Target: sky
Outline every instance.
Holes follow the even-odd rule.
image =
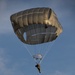
[[[35,62],[27,50],[28,48],[31,51],[33,51],[33,49],[38,49],[42,48],[40,46],[37,48],[30,47],[24,44],[18,39],[13,30],[10,20],[10,16],[14,13],[24,10],[32,8],[41,7],[47,7],[52,8],[57,15],[58,19],[61,24],[63,28],[63,31],[61,35],[54,41],[53,45],[49,46],[48,49],[49,50],[42,62],[41,65],[41,69],[42,73],[39,75],[75,75],[75,24],[75,0],[0,0],[0,75],[37,75],[38,73],[37,69],[35,67]],[[46,51],[47,45],[44,44],[43,46]],[[49,44],[51,44],[50,42]]]

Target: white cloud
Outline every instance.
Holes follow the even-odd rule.
[[[5,0],[0,0],[0,9],[1,11],[0,12],[3,12],[6,8],[7,4]]]
[[[0,34],[10,33],[11,31],[10,18],[10,11],[7,10],[7,4],[6,0],[1,0],[0,3],[0,12],[1,10],[0,15]]]
[[[56,71],[53,73],[49,75],[69,75],[71,74],[60,72],[61,71]]]
[[[56,75],[67,75],[67,74],[57,71],[53,74]]]
[[[24,75],[23,73],[17,70],[16,69],[17,66],[19,66],[19,65],[17,65],[18,63],[14,64],[12,68],[7,68],[7,63],[9,63],[10,60],[9,60],[6,58],[6,53],[5,53],[5,50],[3,48],[0,48],[0,75]],[[17,66],[15,66],[16,64]]]
[[[7,55],[4,48],[0,48],[0,75],[24,75],[26,74],[22,73],[23,72],[17,69],[20,68],[22,66],[24,66],[25,62],[22,62],[18,63],[20,62],[15,62],[12,67],[8,68],[7,65],[8,64],[10,64],[10,59],[6,58]],[[49,75],[72,75],[72,71],[71,73],[68,69],[66,72],[62,72],[57,70],[58,71],[53,72],[55,73],[46,74]],[[20,65],[21,64],[23,65]],[[70,67],[69,66],[69,68],[70,68]]]

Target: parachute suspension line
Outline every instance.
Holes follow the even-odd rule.
[[[46,53],[44,55],[41,61],[40,61],[40,65],[47,54],[51,49],[54,44],[54,41],[51,46],[50,45],[47,47],[47,50]],[[50,48],[49,48],[50,47]]]
[[[27,51],[30,55],[32,57],[33,57],[31,53],[27,47],[27,46],[23,44]],[[35,58],[34,61],[36,62]]]
[[[42,54],[42,44],[40,44],[40,48],[39,53]]]
[[[41,64],[43,60],[48,53],[51,49],[55,42],[55,41],[50,45],[48,46],[44,55],[41,61],[40,60],[40,64]],[[51,40],[52,35],[51,33],[50,40]],[[50,48],[49,49],[49,47],[50,47]]]

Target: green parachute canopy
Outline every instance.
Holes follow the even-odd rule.
[[[33,8],[29,9],[16,13],[12,15],[11,16],[10,18],[14,31],[20,40],[24,43],[32,45],[44,43],[53,41],[54,40],[59,36],[62,31],[62,28],[58,20],[56,15],[52,9],[50,8]],[[24,32],[26,34],[24,38]]]

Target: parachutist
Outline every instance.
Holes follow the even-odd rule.
[[[38,69],[39,73],[41,73],[40,68],[40,64],[38,64],[34,66]]]

